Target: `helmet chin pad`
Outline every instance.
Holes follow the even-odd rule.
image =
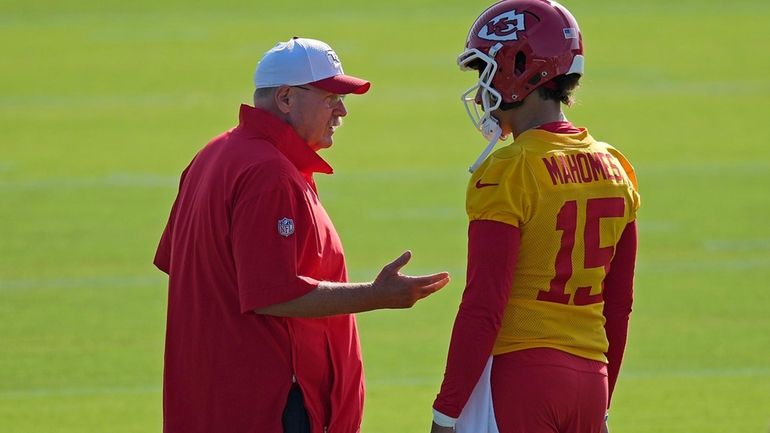
[[[480,131],[484,137],[488,141],[493,139],[493,137],[497,138],[501,138],[502,134],[502,130],[497,119],[491,116],[489,116],[484,118],[481,126]]]

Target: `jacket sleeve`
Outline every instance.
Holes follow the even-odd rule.
[[[167,274],[170,272],[172,246],[172,235],[177,212],[180,193],[184,185],[185,179],[190,168],[189,164],[182,173],[180,177],[178,192],[177,196],[172,206],[168,220],[160,239],[153,261],[154,265],[160,270]]]
[[[301,240],[307,237],[316,230],[310,211],[301,190],[291,182],[284,178],[277,180],[272,188],[262,190],[238,201],[233,210],[231,228],[232,249],[242,314],[267,306],[282,303],[300,297],[316,288],[319,283],[316,279],[299,274],[302,245]]]

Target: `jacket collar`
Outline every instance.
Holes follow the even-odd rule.
[[[239,127],[250,137],[263,139],[271,143],[301,172],[305,174],[311,174],[315,172],[329,174],[333,173],[332,167],[311,148],[296,132],[291,126],[267,111],[243,104],[240,106],[239,121]]]

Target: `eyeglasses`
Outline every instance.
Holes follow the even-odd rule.
[[[334,94],[330,94],[323,99],[328,109],[333,109],[338,107],[340,103],[343,103],[346,95]],[[297,88],[305,90],[314,90],[310,88],[300,85],[291,86],[289,87]]]

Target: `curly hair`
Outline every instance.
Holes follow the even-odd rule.
[[[575,100],[572,93],[579,87],[579,82],[581,75],[576,73],[558,76],[538,87],[537,93],[541,99],[548,100],[552,100],[563,103],[568,106],[574,105]],[[524,101],[519,101],[510,103],[501,103],[500,110],[508,110],[517,108],[522,105]]]

